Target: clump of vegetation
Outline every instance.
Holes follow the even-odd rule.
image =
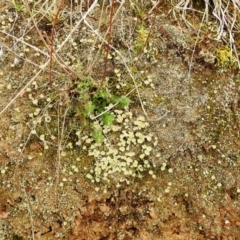
[[[215,21],[214,25],[216,30],[214,30],[216,35],[216,40],[222,40],[227,44],[229,49],[225,48],[226,49],[217,50],[218,58],[218,65],[232,67],[236,66],[240,69],[240,63],[239,59],[238,54],[239,49],[237,49],[235,39],[235,33],[239,31],[240,9],[240,5],[238,1],[233,0],[227,1],[229,2],[219,0],[215,1],[198,1],[194,4],[192,1],[186,0],[181,1],[173,1],[174,7],[173,11],[176,15],[176,10],[181,12],[182,18],[187,25],[192,28],[195,28],[195,25],[189,19],[191,18],[191,14],[187,14],[192,11],[196,11],[199,6],[204,6],[200,9],[202,16],[202,23],[206,22],[208,24]],[[201,33],[201,28],[198,32],[198,38]],[[210,14],[210,9],[212,9],[212,14]]]
[[[119,108],[123,108],[129,106],[131,100],[127,97],[123,95],[117,96],[112,93],[107,83],[104,83],[102,87],[100,81],[96,81],[90,77],[89,77],[84,80],[78,81],[76,88],[73,89],[72,93],[70,93],[74,95],[73,107],[75,108],[73,110],[77,116],[81,118],[83,117],[87,120],[91,120],[94,116],[99,115],[99,117],[102,121],[102,123],[108,126],[111,126],[114,120],[114,115],[108,112],[108,108],[111,107]]]
[[[138,53],[143,50],[144,47],[147,47],[148,43],[147,40],[149,36],[149,32],[144,25],[142,25],[142,24],[138,26],[136,39],[135,39],[134,43],[134,47],[137,53]]]
[[[226,48],[218,49],[216,50],[216,54],[217,66],[219,66],[223,68],[232,68],[236,69],[238,66],[238,62],[236,56],[235,57],[233,53],[228,47],[224,47]]]

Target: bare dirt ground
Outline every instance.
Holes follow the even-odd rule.
[[[29,1],[14,3],[7,1],[0,4],[0,42],[2,49],[0,64],[0,105],[1,109],[0,128],[0,239],[13,240],[27,239],[114,240],[140,239],[145,240],[162,240],[240,239],[240,153],[239,148],[240,80],[239,71],[229,53],[226,42],[214,40],[216,35],[214,18],[201,26],[201,36],[198,32],[201,21],[201,14],[192,16],[196,29],[189,28],[170,11],[172,6],[165,3],[154,7],[153,2],[125,3],[115,2],[114,7],[106,1],[99,1],[98,6],[92,1],[73,3],[66,1],[59,6],[47,1]],[[105,87],[111,90],[113,95],[127,95],[131,101],[130,105],[122,109],[111,110],[116,122],[108,128],[97,119],[99,125],[103,131],[96,137],[94,117],[99,114],[98,109],[115,102],[104,95],[96,96]],[[88,116],[86,107],[89,102],[95,104],[95,109]],[[92,79],[97,82],[103,81],[105,85],[99,88],[92,83]],[[111,165],[111,159],[117,159],[119,165]],[[116,152],[108,155],[107,148]],[[99,140],[98,145],[93,142]],[[239,37],[236,33],[236,42]]]

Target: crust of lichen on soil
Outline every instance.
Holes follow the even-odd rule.
[[[120,54],[114,50],[109,53],[106,72],[107,82],[112,95],[120,93],[126,95],[135,87],[130,74],[134,76],[142,102],[148,118],[144,114],[137,91],[133,91],[128,97],[133,101],[127,110],[114,108],[111,112],[116,118],[113,125],[117,131],[108,132],[99,120],[99,126],[104,130],[99,140],[106,137],[105,148],[97,146],[92,150],[88,150],[94,141],[89,128],[91,118],[85,119],[76,113],[83,102],[93,98],[80,95],[87,92],[94,95],[94,89],[98,87],[92,83],[92,79],[100,79],[104,71],[106,52],[98,35],[83,22],[76,31],[72,33],[72,40],[57,53],[79,77],[84,79],[84,84],[80,84],[83,89],[77,90],[75,80],[65,73],[56,61],[52,64],[53,77],[51,86],[48,69],[44,71],[30,84],[0,117],[0,239],[9,239],[150,239],[236,239],[240,234],[239,124],[239,75],[235,65],[231,63],[228,49],[223,42],[213,40],[214,30],[211,24],[203,26],[203,32],[192,56],[192,51],[196,42],[196,32],[186,26],[178,15],[177,20],[169,14],[170,6],[165,3],[147,15],[154,5],[151,1],[140,2],[132,5],[115,3],[114,11],[120,10],[113,20],[111,43]],[[1,25],[0,40],[5,55],[0,60],[0,72],[1,110],[18,93],[39,70],[47,60],[49,53],[34,28],[24,4],[7,2],[0,4]],[[80,7],[79,3],[72,6],[65,0],[60,21],[56,26],[54,45],[56,49],[81,18],[80,12],[86,13],[92,5]],[[100,6],[94,8],[87,20],[94,29],[98,30],[102,38],[108,39],[106,34],[110,15],[107,1],[100,2]],[[51,11],[39,23],[39,29],[46,32],[43,37],[51,39]],[[45,1],[42,8],[29,2],[36,19],[43,17],[51,4]],[[116,171],[109,156],[114,157],[115,152],[121,156],[115,158],[122,163]],[[199,26],[202,18],[197,13],[191,20]],[[47,54],[39,53],[19,40],[23,40]],[[109,161],[107,168],[99,161],[103,158]],[[59,138],[61,142],[60,156],[56,158],[59,148]],[[94,155],[96,151],[101,153],[101,159]],[[187,74],[191,60],[191,76]],[[157,137],[157,146],[152,144]],[[60,91],[59,89],[72,89],[69,91]],[[113,151],[107,155],[111,145]],[[225,59],[220,55],[227,52]],[[109,100],[104,97],[103,105]],[[124,63],[129,64],[129,69],[125,67]],[[59,162],[61,167],[56,171]],[[113,110],[124,112],[119,114]],[[126,143],[131,147],[128,151]],[[239,34],[235,33],[237,40]],[[27,61],[31,60],[35,65]]]

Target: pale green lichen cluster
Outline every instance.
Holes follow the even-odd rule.
[[[85,151],[87,151],[88,156],[94,158],[94,166],[86,176],[89,179],[93,182],[103,182],[101,181],[109,182],[112,180],[115,182],[128,182],[128,178],[134,177],[143,178],[143,172],[147,172],[154,178],[156,177],[153,170],[154,165],[151,160],[153,156],[154,149],[157,145],[157,137],[150,133],[146,133],[150,125],[143,116],[134,117],[131,111],[115,110],[114,113],[116,120],[116,124],[111,126],[105,126],[95,122],[101,127],[104,134],[104,139],[102,143],[98,143],[88,134],[81,137],[79,133],[77,133],[78,137],[79,137]]]

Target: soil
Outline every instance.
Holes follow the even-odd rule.
[[[165,3],[147,15],[153,6],[151,2],[139,3],[139,12],[128,3],[122,7],[118,1],[113,11],[119,9],[120,13],[114,19],[111,36],[111,43],[125,58],[127,64],[133,69],[132,74],[145,70],[138,76],[137,85],[147,76],[151,76],[153,86],[146,84],[138,88],[139,95],[135,92],[129,96],[132,101],[129,108],[135,117],[147,114],[146,118],[150,125],[146,131],[158,139],[157,146],[153,147],[154,155],[148,158],[153,168],[154,178],[146,170],[141,178],[130,177],[123,181],[118,180],[121,176],[112,177],[110,182],[92,182],[86,177],[95,162],[76,144],[78,140],[75,133],[79,129],[88,132],[83,117],[69,114],[75,94],[72,88],[76,88],[76,79],[73,73],[79,78],[90,75],[99,79],[103,73],[110,78],[114,75],[114,69],[120,69],[125,84],[122,91],[125,95],[135,86],[122,61],[112,56],[105,70],[107,46],[98,49],[101,40],[87,24],[98,30],[103,39],[109,26],[109,8],[101,2],[86,18],[87,22],[82,23],[73,31],[72,37],[77,46],[68,42],[58,51],[60,61],[47,62],[51,53],[52,21],[46,0],[41,7],[32,3],[29,6],[32,11],[37,10],[34,15],[40,34],[35,28],[26,4],[13,5],[8,2],[0,4],[0,44],[4,53],[0,60],[0,105],[1,109],[0,130],[0,239],[7,240],[34,239],[105,240],[152,239],[188,240],[215,239],[240,239],[240,153],[239,149],[240,85],[239,70],[231,66],[220,66],[216,50],[225,47],[226,43],[213,40],[214,31],[204,25],[202,34],[196,42],[196,29],[188,28],[179,15],[177,20],[168,11],[172,8]],[[61,19],[54,24],[55,30],[54,49],[63,41],[71,29],[76,26],[81,18],[80,12],[84,14],[92,7],[91,3],[81,6],[75,3],[71,8],[69,1],[64,1]],[[134,61],[137,46],[146,44],[139,38],[138,25],[144,25],[151,33],[146,40],[149,44],[146,52],[142,51],[138,52],[138,61]],[[200,24],[201,16],[196,15],[190,20]],[[48,51],[41,37],[50,45]],[[110,86],[116,92],[115,83]]]

